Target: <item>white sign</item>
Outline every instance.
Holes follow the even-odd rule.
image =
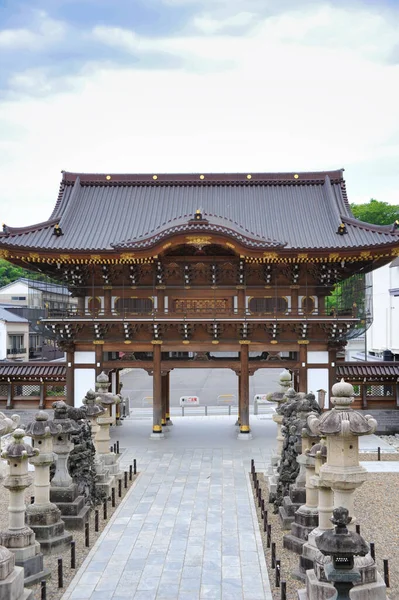
[[[198,406],[199,404],[199,397],[195,396],[182,396],[184,397],[180,397],[180,406]]]
[[[254,397],[254,402],[261,403],[265,403],[269,402],[267,400],[266,394],[256,394]]]

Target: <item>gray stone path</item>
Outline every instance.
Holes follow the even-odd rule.
[[[136,457],[140,475],[109,523],[64,595],[62,600],[119,600],[128,598],[136,600],[201,600],[205,599],[236,600],[272,600],[249,478],[250,461],[253,457],[258,470],[264,470],[275,442],[275,424],[269,419],[261,416],[253,420],[254,439],[248,442],[236,440],[235,417],[188,417],[177,419],[166,439],[158,441],[149,440],[150,421],[136,422],[125,420],[122,428],[113,429],[113,434],[125,450],[122,464],[126,466]]]

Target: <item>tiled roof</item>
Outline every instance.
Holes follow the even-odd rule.
[[[0,380],[4,381],[9,378],[12,380],[16,380],[20,378],[36,380],[40,380],[40,377],[47,380],[64,380],[66,376],[66,363],[31,363],[27,362],[21,363],[16,363],[0,362]]]
[[[368,362],[362,363],[353,363],[337,364],[337,377],[350,380],[353,379],[361,379],[365,378],[368,380],[375,379],[373,380],[390,379],[390,380],[399,378],[399,363],[391,362]]]
[[[0,306],[0,320],[2,321],[16,323],[29,323],[29,321],[28,320],[13,313]]]
[[[287,173],[176,175],[116,175],[64,173],[59,196],[50,220],[40,224],[22,228],[5,227],[5,232],[0,235],[0,246],[32,249],[68,251],[92,251],[135,248],[144,249],[173,234],[199,232],[222,233],[238,240],[245,246],[253,248],[318,249],[336,249],[367,248],[399,242],[399,231],[393,232],[391,226],[371,225],[355,220],[350,211],[341,170],[312,173]],[[206,223],[189,223],[199,208]],[[338,236],[337,229],[343,221],[348,232]],[[56,223],[61,227],[62,235],[53,235]]]

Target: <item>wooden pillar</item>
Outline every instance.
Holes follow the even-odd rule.
[[[153,340],[153,345],[153,428],[152,435],[155,437],[162,436],[162,386],[161,363],[161,346],[162,342]]]
[[[296,315],[298,314],[298,308],[299,310],[298,301],[298,290],[299,290],[298,286],[291,286],[291,314],[295,316]]]
[[[85,298],[84,296],[80,296],[77,298],[78,302],[78,312],[79,316],[84,316],[85,314]]]
[[[307,393],[307,344],[299,344],[299,383],[299,387],[298,391]]]
[[[238,416],[237,420],[236,425],[240,426],[241,422],[241,412],[242,408],[241,395],[241,375],[242,374],[238,373]]]
[[[164,428],[166,426],[167,398],[167,391],[166,393],[167,382],[166,378],[167,374],[165,372],[161,372],[161,386],[162,408],[162,416],[161,423]]]
[[[163,288],[157,288],[157,312],[162,313],[166,312],[165,311],[165,289]]]
[[[75,369],[74,364],[74,349],[69,349],[66,353],[66,359],[67,363],[66,372],[66,403],[71,406],[74,406],[74,396],[75,392],[74,379],[74,373]]]
[[[239,315],[244,315],[245,313],[245,287],[243,286],[237,286],[237,310]]]
[[[111,307],[112,301],[111,303],[112,293],[112,286],[104,286],[104,314],[107,316],[111,314]]]
[[[95,377],[97,378],[98,375],[100,375],[103,369],[103,345],[101,344],[96,344],[94,345],[95,353]]]
[[[240,416],[239,414],[240,422],[240,434],[250,434],[249,419],[249,343],[241,343],[240,346]]]

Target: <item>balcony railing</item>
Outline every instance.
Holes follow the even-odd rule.
[[[7,351],[7,355],[19,355],[24,354],[28,351],[27,350],[26,348],[8,348]]]
[[[301,318],[317,320],[324,319],[359,319],[366,318],[355,308],[344,310],[332,310],[316,309],[308,313],[302,309],[290,309],[282,311],[274,310],[270,312],[250,311],[249,309],[243,310],[237,310],[218,308],[194,308],[186,311],[162,311],[154,310],[147,312],[134,312],[126,310],[106,312],[102,310],[85,311],[71,310],[66,311],[56,310],[49,310],[45,319],[55,320],[60,319],[113,319],[118,320],[122,319],[145,320],[152,319],[171,320],[183,320],[193,318],[202,318],[253,319],[280,319],[287,320]]]

